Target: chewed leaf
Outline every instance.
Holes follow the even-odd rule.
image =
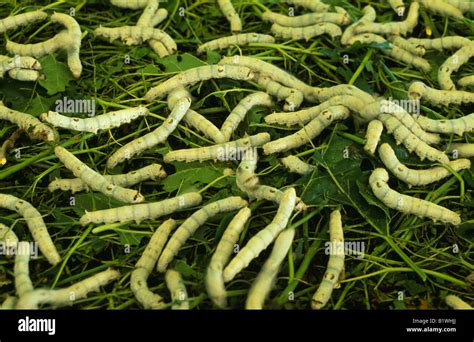
[[[40,85],[48,91],[48,95],[54,95],[61,92],[64,92],[70,81],[75,80],[71,73],[67,65],[63,62],[57,61],[54,55],[48,55],[40,59],[42,67],[42,71],[46,79],[38,81]]]

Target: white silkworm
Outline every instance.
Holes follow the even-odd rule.
[[[399,179],[410,185],[416,186],[427,185],[438,181],[451,175],[451,173],[446,167],[435,167],[428,169],[419,170],[411,169],[407,167],[399,161],[394,151],[390,145],[384,142],[379,149],[379,155],[386,168]],[[470,168],[471,162],[467,159],[459,159],[448,162],[447,166],[457,172],[461,170]]]
[[[244,33],[231,36],[219,38],[205,43],[199,46],[197,50],[198,53],[203,53],[209,50],[220,50],[225,49],[232,46],[244,46],[248,45],[252,43],[266,43],[270,44],[275,42],[274,37],[269,35],[256,33]]]
[[[448,149],[448,152],[455,154],[459,157],[474,157],[474,144],[464,143],[452,143]]]
[[[41,70],[41,65],[39,61],[32,57],[16,55],[15,57],[11,57],[0,55],[0,79],[3,77],[5,73],[14,70],[23,70],[23,69],[31,71],[36,71]],[[36,74],[39,75],[39,73]]]
[[[457,119],[441,120],[436,120],[430,119],[424,116],[416,116],[415,118],[421,127],[427,131],[448,134],[456,134],[461,136],[465,133],[468,133],[474,131],[474,113],[462,117]]]
[[[151,27],[154,27],[158,25],[164,21],[168,16],[168,12],[166,9],[160,8],[155,14],[152,19],[151,23]]]
[[[108,269],[108,270],[101,272],[65,288],[58,290],[37,289],[27,293],[20,298],[17,303],[16,309],[23,310],[37,310],[41,304],[49,304],[54,307],[58,307],[72,305],[79,299],[86,298],[89,293],[100,291],[100,287],[104,286],[116,279],[121,275],[117,270]]]
[[[376,18],[376,14],[375,10],[372,6],[368,5],[363,8],[363,15],[359,20],[347,27],[343,34],[341,38],[341,43],[345,45],[347,45],[352,37],[355,35],[355,30],[359,25],[363,25],[366,23],[370,23],[374,22]]]
[[[110,112],[106,114],[96,116],[84,119],[64,116],[56,112],[50,111],[40,116],[41,120],[46,121],[56,127],[84,132],[90,132],[96,135],[99,130],[108,130],[112,128],[119,127],[124,124],[132,121],[142,116],[148,115],[148,109],[140,106],[140,107],[131,108]]]
[[[456,88],[454,83],[451,78],[451,74],[457,71],[464,64],[468,62],[470,58],[474,57],[474,44],[470,44],[463,47],[459,50],[453,55],[448,58],[440,67],[438,73],[438,82],[441,89],[446,90],[455,90]]]
[[[253,76],[253,72],[248,68],[240,66],[230,65],[207,65],[186,70],[150,89],[145,95],[145,99],[149,102],[156,98],[161,98],[165,96],[175,89],[189,86],[202,81],[213,79],[229,78],[237,80],[250,80]]]
[[[463,12],[463,13],[467,12],[470,13],[474,13],[474,2],[471,0],[443,0],[447,3],[457,8]]]
[[[400,16],[403,16],[405,9],[404,1],[402,0],[388,0],[389,5],[390,5],[395,12]]]
[[[5,225],[0,223],[0,243],[4,244],[4,249],[5,255],[12,255],[13,250],[18,244],[19,240],[17,236],[13,230],[9,227],[5,226]]]
[[[165,9],[158,10],[160,0],[149,0],[142,14],[137,22],[136,26],[147,27],[154,27],[167,17],[168,13]],[[153,50],[162,58],[167,56],[173,53],[173,51],[167,49],[167,48],[161,41],[152,39],[147,42]],[[133,41],[133,37],[129,39],[127,39],[127,43],[138,44],[141,42]]]
[[[173,161],[183,161],[187,162],[213,160],[225,161],[238,159],[248,149],[259,147],[270,141],[270,135],[267,133],[259,133],[259,134],[221,144],[205,147],[189,149],[177,150],[169,152],[164,156],[164,162],[169,163]]]
[[[342,120],[349,117],[349,111],[346,107],[340,106],[336,106],[327,109],[317,116],[300,130],[293,134],[267,143],[262,146],[265,154],[270,154],[287,151],[304,145],[310,142],[315,138],[326,128],[333,122],[336,120]]]
[[[118,222],[123,223],[135,221],[137,224],[147,219],[151,220],[156,219],[162,216],[171,214],[179,210],[188,208],[200,204],[202,200],[201,194],[193,192],[157,202],[146,203],[128,206],[123,206],[111,209],[101,210],[90,212],[86,211],[80,220],[80,224],[84,226],[90,223],[98,224],[102,223],[106,224]]]
[[[380,140],[381,135],[383,131],[383,124],[381,121],[377,120],[374,120],[370,121],[367,127],[366,136],[366,142],[363,149],[373,155],[375,152],[378,144]]]
[[[9,70],[8,74],[10,78],[15,79],[19,81],[31,82],[35,82],[41,78],[41,74],[37,71],[35,70],[31,70],[16,68]]]
[[[463,19],[464,17],[462,11],[456,7],[450,4],[443,0],[419,0],[420,3],[425,7],[427,11],[444,16],[450,16],[459,19]]]
[[[373,171],[369,179],[369,183],[375,196],[388,207],[406,214],[412,214],[421,217],[426,217],[432,219],[434,222],[439,221],[455,225],[459,225],[461,223],[461,219],[459,215],[448,209],[427,201],[413,197],[401,194],[390,188],[387,183],[389,179],[388,172],[382,168],[378,168]]]
[[[150,0],[110,0],[111,4],[118,7],[132,9],[141,9],[145,8],[149,1]]]
[[[104,176],[109,182],[122,187],[127,187],[135,185],[146,180],[155,180],[165,178],[167,175],[162,166],[158,164],[152,164],[143,168],[132,171],[126,174],[112,175],[108,175]],[[73,179],[56,179],[49,184],[48,189],[51,192],[58,190],[65,191],[70,191],[75,193],[90,189],[80,178],[75,178]]]
[[[277,212],[271,223],[252,237],[243,249],[235,256],[224,270],[224,281],[227,282],[231,281],[239,272],[248,266],[250,262],[254,259],[271,244],[281,231],[285,229],[292,213],[295,208],[296,196],[295,188],[290,188],[284,192]]]
[[[180,248],[181,248],[189,237],[194,234],[194,232],[208,220],[220,213],[238,210],[246,206],[248,202],[237,196],[229,197],[206,205],[194,213],[187,219],[183,223],[175,232],[171,237],[163,251],[158,261],[157,268],[159,272],[164,272],[169,264],[178,253]]]
[[[464,301],[462,300],[458,297],[454,295],[447,295],[445,299],[447,305],[451,307],[456,310],[473,310],[474,308]]]
[[[3,303],[0,306],[0,310],[14,310],[17,302],[17,298],[12,296],[7,296]]]
[[[23,216],[34,240],[38,243],[39,248],[48,261],[53,265],[59,263],[61,259],[52,241],[42,217],[40,213],[29,203],[12,195],[0,194],[0,207],[5,208],[9,210],[14,211]]]
[[[305,175],[313,172],[316,168],[316,167],[307,163],[303,161],[299,158],[291,155],[280,159],[282,163],[289,171],[289,172],[296,173],[301,175]]]
[[[32,56],[38,58],[42,57],[46,55],[51,54],[60,49],[64,47],[63,43],[69,39],[69,34],[66,30],[61,32],[52,38],[46,41],[40,43],[32,44],[21,44],[11,41],[7,41],[6,48],[10,53],[21,56]]]
[[[176,226],[176,221],[169,219],[160,225],[152,236],[142,255],[136,265],[131,275],[130,284],[132,292],[139,303],[146,309],[159,309],[163,307],[164,303],[163,298],[157,294],[153,293],[147,286],[147,280],[153,269],[171,232]]]
[[[330,243],[330,253],[326,271],[318,288],[312,298],[311,305],[312,309],[317,310],[322,309],[328,302],[335,287],[340,280],[344,267],[345,252],[344,247],[344,237],[340,210],[336,210],[331,213],[329,225]]]
[[[350,16],[346,13],[331,13],[327,12],[319,13],[311,13],[298,16],[288,16],[273,12],[269,11],[263,13],[262,18],[264,21],[268,21],[287,27],[302,27],[325,22],[332,23],[338,25],[346,25],[350,23]]]
[[[414,100],[425,99],[434,105],[442,105],[447,106],[450,104],[455,104],[474,103],[474,93],[470,92],[462,91],[454,91],[439,90],[429,87],[421,81],[414,81],[410,86],[408,90],[408,97]]]
[[[410,6],[409,11],[407,17],[404,21],[398,22],[379,23],[371,22],[363,22],[356,27],[355,27],[353,32],[356,34],[367,33],[376,33],[381,34],[400,35],[404,36],[408,33],[411,33],[415,27],[418,23],[419,9],[419,2],[412,2]]]
[[[235,244],[237,243],[240,235],[244,228],[246,223],[250,217],[251,211],[248,207],[244,207],[238,212],[229,224],[224,233],[212,257],[207,270],[206,281],[206,287],[210,298],[217,307],[221,309],[227,307],[226,291],[223,278],[223,270],[233,252]]]
[[[289,88],[298,90],[302,92],[306,100],[313,102],[318,101],[318,88],[313,88],[296,77],[283,70],[278,67],[254,57],[234,55],[236,56],[224,57],[219,61],[219,65],[231,65],[245,67],[249,69],[254,73],[258,73],[268,76],[275,81]]]
[[[183,119],[184,122],[193,127],[204,134],[204,135],[212,140],[217,143],[224,143],[225,139],[220,130],[210,121],[200,114],[191,109],[189,109]]]
[[[313,12],[326,12],[329,10],[330,6],[324,3],[319,0],[285,0],[285,2],[293,5],[303,7]]]
[[[419,156],[421,160],[427,159],[433,161],[439,162],[443,164],[449,163],[449,158],[442,152],[430,146],[419,138],[396,118],[388,114],[380,114],[378,119],[382,122],[386,128],[388,133],[393,134],[398,144],[402,143],[406,147],[409,152],[415,152]]]
[[[431,65],[428,61],[405,50],[393,44],[387,42],[384,38],[378,35],[371,33],[365,33],[351,37],[348,42],[350,46],[351,45],[358,41],[363,44],[373,44],[371,43],[381,44],[388,43],[389,45],[389,49],[380,49],[383,53],[409,65],[412,65],[422,70],[427,73],[431,71]]]
[[[11,136],[6,139],[0,148],[0,166],[6,164],[7,162],[7,156],[8,152],[12,149],[16,142],[21,136],[24,133],[22,129],[16,129]]]
[[[242,25],[241,20],[236,11],[231,1],[232,0],[217,0],[217,2],[221,10],[226,17],[229,22],[231,26],[231,30],[234,34],[235,33],[242,31]]]
[[[304,94],[299,90],[286,87],[275,81],[270,77],[264,74],[256,73],[252,80],[265,90],[266,93],[274,96],[281,100],[285,100],[284,111],[293,111],[301,106],[304,100]]]
[[[55,141],[56,137],[53,130],[48,126],[44,124],[32,115],[20,112],[10,109],[6,107],[0,102],[0,120],[6,120],[11,122],[15,124],[32,138],[35,139],[49,141]]]
[[[421,57],[425,55],[426,51],[426,49],[421,45],[417,45],[411,42],[406,39],[396,35],[390,35],[389,37],[388,35],[388,40],[394,45],[413,54],[413,55]]]
[[[284,38],[282,39],[303,40],[308,41],[313,38],[321,35],[326,34],[330,35],[332,39],[342,36],[342,31],[338,25],[331,23],[324,22],[308,26],[300,27],[292,27],[282,26],[276,23],[272,25],[271,30],[273,34],[277,37]]]
[[[295,229],[288,228],[282,231],[278,236],[275,241],[271,254],[265,262],[253,283],[248,295],[246,302],[246,309],[255,310],[262,310],[265,300],[268,296],[275,281],[281,265],[287,255],[293,241],[295,233]]]
[[[188,294],[180,273],[175,270],[168,269],[165,274],[165,278],[166,284],[171,294],[172,302],[172,310],[188,310],[189,308]]]
[[[151,25],[153,18],[158,10],[160,1],[158,0],[149,0],[146,5],[143,12],[142,13],[137,22],[136,26],[145,26],[155,27]]]
[[[20,299],[26,294],[34,290],[33,285],[29,273],[30,247],[30,243],[22,241],[18,243],[17,248],[14,267],[15,285],[17,295]]]
[[[72,73],[75,78],[80,78],[82,71],[82,65],[80,57],[80,50],[81,46],[82,34],[81,29],[77,21],[71,16],[66,14],[60,13],[54,13],[51,17],[51,21],[54,22],[59,23],[65,26],[69,37],[67,39],[61,35],[58,41],[66,46],[68,65]]]
[[[435,49],[440,51],[454,49],[459,49],[463,47],[472,43],[469,39],[459,36],[447,36],[445,37],[432,39],[428,39],[410,38],[406,40],[410,43],[422,47],[427,50]]]
[[[474,84],[474,75],[470,75],[472,76],[467,76],[462,78],[457,81],[459,82],[457,82],[460,87],[464,87],[473,86]]]
[[[144,197],[138,191],[124,188],[113,184],[103,176],[93,170],[64,148],[60,146],[56,146],[54,150],[55,154],[65,166],[67,168],[77,177],[81,179],[90,189],[97,191],[123,202],[130,203],[139,203],[144,201]]]
[[[0,33],[1,33],[24,26],[34,22],[46,19],[48,15],[42,11],[34,11],[12,16],[10,16],[0,20]]]
[[[261,92],[257,92],[249,95],[242,99],[229,115],[224,122],[221,128],[221,132],[225,140],[225,141],[229,141],[233,133],[238,126],[243,120],[249,110],[256,106],[262,106],[269,107],[273,106],[273,102],[271,96],[265,93]]]
[[[150,40],[161,42],[166,48],[171,55],[177,51],[176,42],[164,31],[150,27],[138,26],[122,26],[113,28],[100,27],[95,30],[95,35],[108,38],[111,41],[118,39],[122,40],[126,45],[132,45]]]
[[[172,107],[171,113],[165,121],[155,130],[128,143],[120,148],[109,157],[107,161],[107,168],[111,169],[124,161],[142,153],[147,150],[166,141],[171,134],[175,130],[182,119],[187,112],[191,105],[191,97],[188,91],[182,88],[179,88],[172,91],[169,95],[169,99],[175,97],[179,98]]]

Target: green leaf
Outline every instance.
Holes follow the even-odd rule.
[[[89,193],[84,193],[73,195],[75,201],[75,205],[73,207],[74,211],[79,215],[83,215],[85,211],[90,211],[107,209],[115,207],[126,205],[101,193],[87,192]]]
[[[42,67],[42,71],[46,79],[38,81],[40,85],[48,91],[48,95],[54,95],[61,92],[65,92],[66,88],[70,81],[75,80],[71,73],[67,65],[63,62],[57,61],[54,55],[48,55],[40,59]]]
[[[117,230],[118,237],[119,235],[120,243],[123,245],[133,246],[137,246],[140,245],[140,242],[144,236],[143,234],[135,234],[126,232],[118,231]]]
[[[164,179],[163,184],[164,190],[168,192],[173,192],[181,188],[181,192],[185,191],[191,187],[193,187],[197,184],[208,184],[210,183],[223,174],[222,171],[214,167],[199,167],[197,168],[191,168],[180,171],[173,174]]]
[[[188,53],[185,53],[181,55],[176,54],[162,58],[157,58],[155,59],[157,63],[162,65],[165,72],[169,73],[183,71],[197,67],[207,65],[203,61],[192,55]]]
[[[28,105],[27,109],[24,111],[35,116],[39,116],[40,114],[48,112],[51,108],[51,107],[59,97],[59,95],[52,97],[43,97],[39,95],[37,95]]]

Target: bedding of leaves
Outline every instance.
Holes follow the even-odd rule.
[[[332,309],[445,309],[444,297],[450,293],[459,295],[468,302],[473,302],[474,181],[472,169],[425,187],[409,187],[392,177],[390,185],[398,191],[443,205],[461,214],[464,224],[455,227],[401,214],[384,206],[370,191],[368,180],[371,170],[382,165],[378,157],[371,156],[363,150],[365,130],[349,119],[332,125],[311,143],[291,152],[317,167],[313,173],[304,177],[288,173],[275,155],[260,156],[258,171],[262,183],[281,188],[293,186],[310,208],[293,216],[290,225],[297,230],[295,241],[266,305],[269,309],[307,309],[324,273],[328,257],[325,253],[329,214],[333,208],[342,208],[345,240],[364,243],[364,257],[347,256],[344,277],[327,307]],[[180,53],[164,58],[158,57],[147,45],[127,46],[119,42],[110,43],[94,36],[94,29],[101,25],[111,27],[135,24],[142,10],[126,10],[111,6],[108,1],[90,0],[12,1],[0,4],[0,18],[19,12],[41,9],[51,12],[68,12],[72,7],[83,31],[81,55],[84,71],[80,80],[74,80],[61,53],[40,58],[46,78],[36,83],[15,81],[7,77],[0,81],[0,98],[8,107],[35,115],[54,109],[55,101],[62,98],[96,100],[96,114],[145,104],[142,97],[148,89],[177,72],[202,65],[217,63],[222,56],[242,53],[270,61],[310,84],[321,88],[348,82],[368,92],[395,99],[405,99],[408,86],[415,79],[431,85],[436,83],[437,68],[451,53],[430,52],[425,56],[434,68],[430,75],[402,64],[381,53],[380,46],[357,45],[346,47],[324,35],[306,42],[277,40],[277,44],[258,44],[200,55],[195,52],[200,43],[230,34],[229,24],[213,0],[169,0],[160,4],[171,14],[160,26],[177,41]],[[0,169],[0,192],[14,195],[30,202],[41,212],[63,260],[57,267],[51,267],[41,255],[29,265],[35,287],[63,287],[110,267],[120,270],[122,277],[98,293],[76,302],[73,309],[139,309],[129,285],[130,275],[149,238],[161,221],[81,227],[78,219],[85,211],[115,207],[121,204],[99,193],[50,193],[46,186],[57,177],[71,178],[72,174],[61,165],[49,144],[34,142],[23,136],[10,154],[8,163]],[[147,181],[136,187],[150,201],[160,200],[190,191],[200,191],[206,203],[234,195],[245,196],[235,185],[235,175],[224,175],[224,168],[237,168],[239,162],[163,163],[162,156],[171,149],[211,145],[210,141],[182,123],[167,142],[117,167],[110,173],[122,173],[156,162],[164,165],[169,176],[161,181]],[[170,112],[164,101],[155,101],[147,106],[153,114],[116,129],[96,135],[59,130],[61,144],[94,169],[104,174],[106,158],[122,145],[158,127]],[[207,309],[214,307],[207,296],[204,282],[207,266],[220,237],[235,213],[228,213],[217,217],[203,226],[189,239],[171,265],[184,277],[192,308]],[[219,126],[231,110],[246,94],[257,89],[253,84],[224,79],[193,85],[193,108]],[[474,39],[474,26],[470,20],[460,21],[423,12],[413,37],[427,37],[427,27],[434,37],[458,35]],[[289,6],[277,0],[235,0],[234,4],[243,21],[245,32],[270,33],[270,25],[259,18],[266,8],[285,14]],[[227,286],[230,308],[243,308],[248,289],[268,254],[267,250]],[[5,33],[0,39],[0,54],[5,54],[5,39],[23,43],[41,42],[57,33],[59,28],[47,21]],[[274,139],[298,129],[266,125],[263,119],[270,109],[256,107],[234,133],[234,138],[267,131]],[[240,246],[272,220],[277,208],[272,202],[256,201],[250,204],[253,214],[240,239]],[[369,3],[376,9],[378,22],[398,20],[387,2],[331,0],[325,2],[344,7],[355,21],[361,14],[361,9]],[[0,301],[15,293],[13,281],[13,259],[0,256]],[[434,107],[423,103],[422,112],[433,118],[454,118],[470,113],[467,106]],[[29,241],[31,237],[25,223],[17,214],[0,209],[0,222],[13,227],[21,239]],[[383,140],[395,148],[401,161],[412,167],[427,165],[384,133]],[[150,289],[171,300],[162,275],[155,271],[149,278]],[[16,128],[3,120],[0,124],[0,141],[6,139]],[[171,216],[181,222],[193,212],[194,208]],[[473,62],[462,67],[460,76],[473,74]],[[464,138],[442,135],[446,142],[452,139],[474,142],[468,133]],[[281,102],[274,111],[283,111]]]

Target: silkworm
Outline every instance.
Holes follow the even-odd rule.
[[[41,120],[46,121],[56,127],[84,132],[89,132],[95,134],[100,130],[108,130],[112,128],[119,127],[124,124],[132,121],[142,116],[148,115],[148,109],[144,107],[135,107],[107,113],[107,114],[100,115],[84,119],[64,116],[56,112],[50,111],[40,116]]]
[[[395,12],[400,16],[404,16],[403,15],[405,11],[405,6],[403,0],[388,0],[389,5],[390,5]]]
[[[66,30],[61,32],[52,38],[43,42],[34,44],[21,44],[11,41],[7,41],[6,48],[10,53],[21,56],[32,56],[38,58],[42,57],[46,55],[51,54],[60,49],[64,47],[62,43],[69,38],[69,34]]]
[[[149,149],[166,141],[178,125],[187,112],[191,105],[191,97],[188,91],[181,88],[177,88],[170,93],[169,98],[178,96],[179,98],[174,105],[168,118],[155,130],[128,143],[120,148],[109,157],[107,161],[107,168],[111,169],[120,163],[135,156],[140,154]]]
[[[255,73],[252,81],[256,82],[259,86],[263,88],[267,94],[272,95],[276,97],[281,100],[285,100],[284,111],[293,111],[301,106],[304,100],[304,94],[299,90],[286,87],[275,81],[270,77],[264,74],[259,73]]]
[[[301,175],[305,175],[313,172],[316,168],[316,167],[307,163],[303,161],[299,158],[291,155],[286,157],[280,159],[280,160],[285,167],[290,171],[288,172],[296,173]]]
[[[136,265],[131,275],[130,284],[132,292],[139,303],[146,309],[161,309],[164,305],[164,301],[162,297],[150,291],[147,285],[147,280],[153,269],[171,232],[176,226],[176,221],[169,219],[159,226],[152,236],[142,255]]]
[[[457,8],[463,12],[463,13],[467,12],[470,13],[474,13],[474,4],[472,1],[468,0],[443,0],[447,3]]]
[[[23,241],[18,243],[17,248],[14,267],[15,284],[16,292],[19,298],[30,292],[34,289],[29,273],[30,247],[29,241],[28,243]]]
[[[271,253],[259,272],[250,289],[248,295],[246,302],[246,309],[257,310],[262,310],[265,300],[268,296],[275,281],[281,265],[287,255],[293,241],[295,233],[294,229],[289,228],[282,231],[276,239]]]
[[[16,212],[23,217],[34,239],[38,244],[39,248],[48,261],[53,265],[59,263],[61,259],[52,241],[42,217],[42,215],[29,203],[12,195],[0,194],[0,207]]]
[[[80,220],[80,224],[84,226],[90,223],[98,224],[101,223],[107,224],[116,222],[125,223],[134,221],[138,224],[144,220],[148,219],[151,220],[159,218],[159,217],[171,214],[179,210],[188,208],[200,204],[202,200],[201,194],[193,192],[157,202],[146,203],[128,206],[123,206],[111,209],[101,210],[90,212],[86,211]]]
[[[219,61],[219,65],[231,65],[245,67],[249,69],[254,73],[258,73],[269,76],[270,78],[286,87],[299,90],[304,94],[305,99],[311,102],[319,101],[318,98],[318,88],[313,88],[296,77],[274,65],[254,57],[234,55],[236,56],[224,57]]]
[[[406,214],[412,214],[421,217],[426,217],[432,219],[434,222],[439,221],[455,225],[459,225],[461,223],[461,219],[459,215],[448,209],[427,201],[413,197],[401,194],[390,188],[387,183],[389,179],[388,172],[382,168],[378,168],[373,171],[369,179],[369,183],[375,196],[388,207]]]
[[[404,36],[408,33],[411,33],[415,27],[418,23],[419,9],[419,2],[412,2],[409,8],[407,17],[404,21],[398,22],[379,23],[371,22],[364,22],[357,26],[353,31],[355,34],[368,33],[388,34],[393,35],[400,35]]]
[[[16,306],[18,298],[11,296],[7,296],[3,303],[0,306],[0,310],[14,310]]]
[[[411,42],[406,39],[396,35],[390,35],[389,37],[388,35],[388,40],[394,45],[413,54],[413,55],[421,57],[425,55],[426,51],[426,49],[421,45],[417,45]]]
[[[395,45],[389,43],[383,37],[370,33],[365,33],[354,36],[347,41],[351,45],[358,41],[363,44],[374,44],[372,43],[381,44],[388,43],[389,47],[388,49],[381,49],[382,53],[390,56],[400,61],[409,65],[412,65],[422,70],[427,73],[431,71],[431,65],[428,61],[405,50]]]
[[[344,238],[341,214],[339,210],[334,210],[330,216],[329,227],[330,241],[331,245],[329,258],[326,271],[318,288],[312,298],[311,305],[312,309],[317,310],[322,309],[327,303],[331,297],[333,290],[340,279],[343,272],[345,255],[344,254]]]
[[[145,8],[149,1],[150,0],[110,0],[111,4],[118,7],[132,9],[141,9]]]
[[[13,230],[9,227],[5,226],[5,225],[0,223],[0,243],[4,244],[5,255],[12,255],[13,250],[18,244],[19,240],[17,236]]]
[[[132,45],[150,40],[159,41],[164,45],[170,54],[176,53],[177,49],[176,42],[164,31],[150,27],[138,26],[122,26],[113,28],[100,27],[95,30],[95,34],[98,36],[107,38],[111,41],[118,39],[122,40],[126,45]]]
[[[124,188],[113,184],[103,176],[93,170],[64,148],[60,146],[56,146],[54,150],[55,154],[58,158],[75,176],[79,178],[91,189],[102,193],[123,202],[130,203],[139,203],[144,201],[144,198],[138,191]]]
[[[438,82],[441,89],[446,90],[455,90],[456,88],[454,83],[451,78],[451,74],[457,71],[464,64],[468,62],[470,58],[474,57],[474,44],[470,44],[465,46],[460,49],[453,55],[446,59],[444,63],[440,67],[438,73]]]
[[[204,134],[204,135],[212,140],[217,143],[224,143],[225,139],[220,130],[210,121],[200,114],[191,109],[189,109],[183,119],[188,125],[193,127]]]
[[[207,269],[206,280],[206,287],[210,298],[217,307],[221,309],[227,307],[226,291],[223,278],[223,269],[231,256],[235,245],[238,241],[240,235],[244,228],[246,223],[250,217],[251,211],[248,207],[244,207],[238,212],[229,224],[226,229],[218,244]]]
[[[267,133],[260,133],[255,135],[221,144],[205,147],[189,149],[177,150],[169,152],[164,156],[164,162],[169,163],[173,161],[182,161],[186,162],[199,161],[213,160],[226,161],[239,159],[243,152],[251,148],[259,147],[270,141],[270,135]]]
[[[470,75],[472,76],[467,76],[462,78],[457,81],[459,82],[457,82],[460,87],[464,87],[473,86],[474,84],[474,75]]]
[[[325,22],[303,27],[290,27],[282,26],[278,24],[273,24],[271,28],[272,33],[277,37],[284,38],[282,39],[303,40],[308,41],[313,38],[321,35],[326,34],[330,35],[332,39],[342,36],[342,31],[339,26],[334,24]]]
[[[168,16],[168,12],[166,9],[160,8],[155,14],[152,19],[151,23],[151,27],[154,27],[158,25],[164,21]]]
[[[435,167],[428,169],[419,170],[411,169],[407,167],[399,161],[394,151],[389,144],[385,143],[379,147],[379,155],[386,168],[399,179],[410,185],[416,186],[427,185],[438,181],[451,175],[451,173],[446,167]],[[447,166],[457,172],[461,170],[470,168],[471,162],[467,159],[459,159],[448,162]]]
[[[444,16],[448,16],[459,19],[463,19],[464,17],[462,11],[456,7],[450,4],[443,0],[419,0],[420,3],[425,7],[427,11]]]
[[[165,281],[168,288],[171,294],[172,302],[172,310],[188,310],[189,308],[188,294],[180,273],[175,270],[168,269],[165,274]]]
[[[269,107],[273,106],[273,102],[271,96],[265,93],[261,92],[257,92],[249,95],[242,99],[229,115],[224,122],[221,128],[221,132],[225,140],[225,141],[229,141],[233,133],[238,126],[244,119],[250,109],[256,106],[262,106]]]
[[[0,55],[0,78],[4,77],[5,73],[15,69],[24,69],[33,71],[37,71],[41,70],[41,65],[39,61],[32,57],[28,56],[23,56],[16,55],[15,57],[11,57]]]
[[[427,131],[448,134],[456,134],[461,136],[465,133],[473,132],[474,128],[474,113],[462,117],[457,119],[441,120],[436,120],[430,119],[424,116],[415,116],[415,118],[421,127]]]
[[[375,152],[378,144],[380,140],[381,135],[383,131],[383,124],[381,121],[377,120],[374,120],[370,121],[367,127],[366,136],[366,142],[363,149],[373,155]]]
[[[32,115],[16,111],[8,108],[3,105],[0,100],[0,120],[6,120],[15,124],[24,131],[33,139],[48,141],[55,141],[56,137],[54,131],[48,126],[44,124]]]
[[[0,165],[5,165],[7,162],[7,156],[8,152],[12,149],[16,142],[21,136],[24,133],[22,129],[17,129],[6,139],[0,148]]]
[[[312,141],[316,137],[335,120],[342,120],[349,117],[349,111],[346,107],[340,106],[332,107],[326,110],[317,116],[300,130],[293,134],[267,143],[262,146],[265,154],[270,154],[287,151],[304,145]]]
[[[167,175],[162,166],[158,164],[152,164],[143,168],[132,171],[126,174],[112,175],[105,175],[104,178],[111,183],[117,186],[128,187],[135,185],[146,180],[155,180],[165,178]],[[78,177],[73,179],[57,179],[51,182],[48,186],[48,189],[51,193],[57,190],[66,191],[70,191],[75,193],[90,189],[86,183]]]
[[[432,39],[428,39],[410,38],[406,40],[410,43],[422,47],[427,50],[435,49],[440,51],[454,49],[459,49],[463,47],[472,43],[469,39],[463,37],[457,36],[447,36],[445,37]]]
[[[426,159],[442,163],[442,164],[449,163],[449,158],[442,152],[430,146],[420,139],[397,119],[389,114],[379,114],[379,120],[383,123],[386,128],[388,133],[393,134],[398,144],[402,143],[406,147],[409,152],[415,152],[420,158],[422,160]]]
[[[294,188],[290,188],[284,192],[277,212],[271,223],[261,230],[249,240],[245,247],[241,249],[239,253],[233,258],[224,270],[223,276],[225,282],[229,282],[242,270],[248,266],[251,261],[257,257],[264,250],[269,246],[278,235],[282,231],[286,228],[291,215],[295,207],[296,197],[296,193]]]
[[[448,149],[448,152],[453,153],[454,153],[459,157],[474,157],[474,144],[464,143],[452,143]]]
[[[458,297],[454,295],[447,295],[445,299],[447,305],[451,307],[456,310],[473,310],[473,307],[471,306],[467,303],[462,300]]]
[[[57,290],[38,289],[27,293],[20,298],[17,303],[16,309],[23,310],[37,310],[41,304],[49,304],[55,307],[73,305],[75,301],[84,298],[86,298],[89,293],[100,291],[100,287],[104,286],[116,279],[121,275],[118,271],[111,269],[107,270],[96,274],[92,276],[63,289]]]
[[[236,11],[231,1],[229,0],[217,0],[217,2],[221,10],[226,17],[229,22],[231,26],[231,30],[234,34],[235,33],[242,31],[242,25],[241,20]]]
[[[455,90],[457,91],[453,91],[439,90],[429,87],[421,81],[414,81],[410,86],[408,90],[408,97],[414,100],[425,99],[432,104],[436,106],[439,105],[447,106],[450,104],[459,104],[470,103],[474,102],[474,93],[470,92]]]
[[[137,22],[136,26],[145,26],[155,27],[151,25],[153,18],[158,10],[160,1],[158,0],[149,0],[146,5],[143,12],[142,13]]]
[[[144,98],[149,102],[156,98],[161,98],[167,95],[173,90],[177,88],[186,87],[202,81],[213,79],[229,78],[237,80],[248,80],[252,79],[253,75],[252,71],[248,68],[239,66],[229,65],[207,65],[186,70],[171,78],[150,89],[146,94]]]
[[[326,88],[322,88],[318,89],[318,97],[321,102],[326,101],[338,96],[354,96],[359,98],[367,104],[374,103],[374,97],[357,87],[352,85],[346,84],[341,84]]]
[[[237,196],[234,196],[219,200],[206,205],[194,213],[186,220],[182,224],[171,237],[163,251],[158,261],[157,268],[159,272],[164,272],[169,264],[189,237],[194,234],[194,232],[208,220],[220,213],[238,210],[247,205],[248,202]]]
[[[41,79],[41,75],[38,71],[34,70],[23,69],[17,68],[15,68],[8,71],[8,74],[10,78],[20,81],[30,82],[34,82],[40,79]]]
[[[42,11],[34,11],[12,16],[10,16],[0,20],[0,33],[1,33],[24,26],[34,22],[46,19],[48,15]]]
[[[197,50],[198,53],[203,53],[209,50],[220,50],[225,49],[232,46],[244,46],[248,45],[252,43],[266,43],[271,44],[275,42],[274,37],[269,35],[256,33],[244,33],[231,36],[219,38],[205,43],[199,46]]]
[[[68,65],[72,73],[75,78],[79,78],[82,72],[82,65],[80,57],[80,50],[81,46],[82,34],[81,29],[78,23],[74,18],[69,15],[55,12],[51,17],[51,22],[59,23],[65,26],[69,37],[66,40],[64,36],[59,36],[59,42],[65,44],[66,48],[67,54]]]
[[[351,39],[352,39],[355,34],[355,30],[359,25],[363,25],[366,23],[370,23],[374,22],[376,18],[376,14],[375,10],[372,6],[368,5],[363,8],[362,13],[363,11],[363,16],[357,21],[352,24],[348,27],[346,28],[341,38],[341,42],[342,44],[347,45]]]
[[[298,16],[288,16],[273,12],[267,11],[262,14],[262,20],[267,21],[278,24],[281,26],[290,27],[302,27],[325,22],[332,23],[338,25],[346,25],[350,23],[350,18],[348,14],[323,12],[324,13],[311,13]]]
[[[326,12],[329,10],[330,6],[324,3],[319,0],[285,0],[285,2],[293,5],[303,7],[313,12]]]

